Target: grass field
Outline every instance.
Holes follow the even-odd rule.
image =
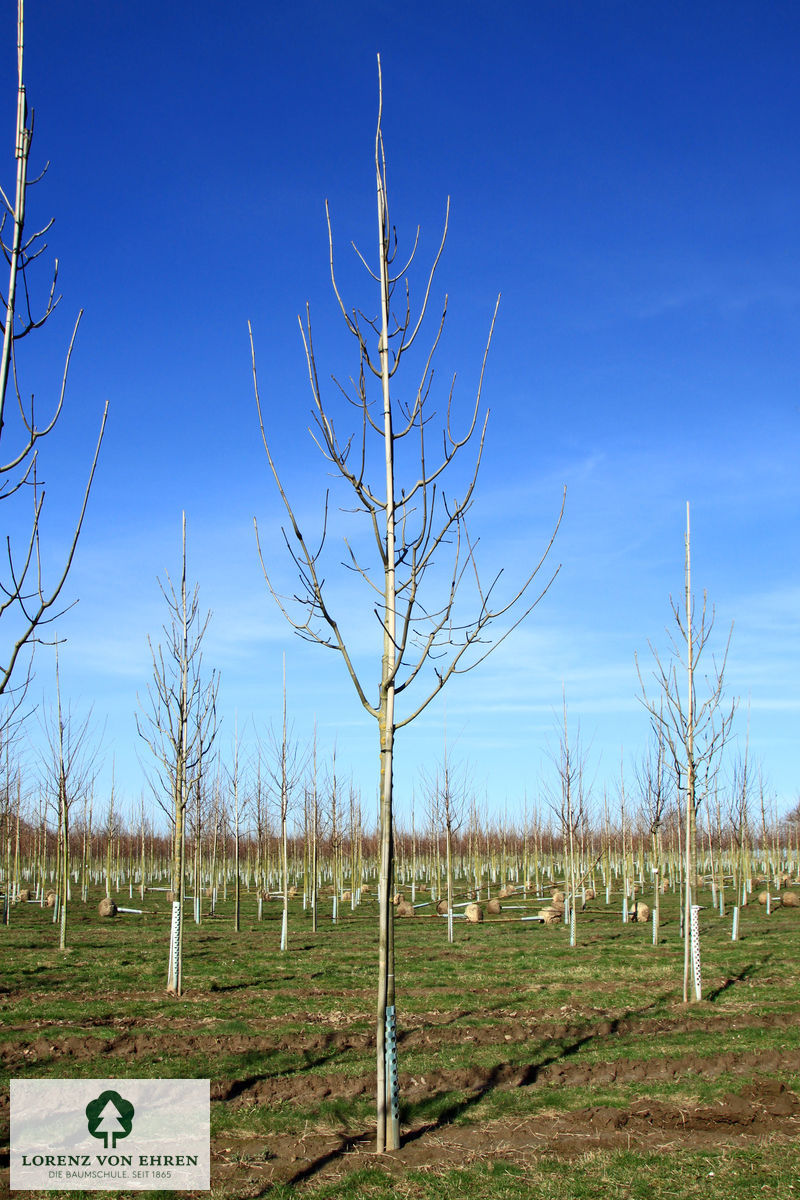
[[[397,1155],[373,1155],[375,906],[344,910],[336,926],[325,916],[315,936],[298,900],[292,903],[289,952],[280,954],[280,907],[273,901],[258,923],[254,897],[244,897],[242,930],[235,934],[229,905],[199,926],[184,926],[184,997],[175,1001],[164,993],[169,917],[163,896],[147,896],[148,916],[97,917],[98,892],[87,906],[71,904],[70,949],[59,953],[52,913],[32,904],[14,907],[10,927],[0,929],[4,964],[0,994],[0,1043],[4,1077],[0,1109],[4,1146],[8,1140],[8,1078],[212,1078],[212,1197],[474,1198],[534,1200],[657,1196],[731,1200],[800,1195],[800,988],[800,911],[778,910],[769,917],[755,904],[742,911],[741,941],[730,941],[731,921],[703,910],[703,1002],[687,1007],[681,1003],[683,957],[674,898],[666,896],[660,945],[652,947],[650,927],[629,925],[597,899],[578,920],[578,947],[570,949],[567,928],[495,918],[473,927],[459,921],[453,947],[446,943],[446,921],[422,916],[396,923],[397,988],[403,1145]],[[2,1186],[8,1188],[8,1154],[4,1154]]]

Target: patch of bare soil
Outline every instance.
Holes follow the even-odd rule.
[[[215,1055],[301,1053],[313,1062],[314,1058],[333,1059],[354,1049],[365,1051],[373,1045],[374,1032],[346,1022],[331,1021],[331,1013],[326,1014],[326,1028],[319,1029],[319,1013],[292,1013],[263,1022],[265,1026],[288,1023],[318,1028],[312,1033],[216,1034],[211,1020],[209,1032],[188,1032],[199,1029],[197,1019],[169,1015],[169,1029],[159,1029],[151,1019],[137,1018],[86,1021],[85,1026],[108,1031],[110,1037],[63,1034],[58,1025],[44,1025],[40,1022],[19,1022],[13,1027],[14,1040],[0,1044],[0,1061],[9,1072],[23,1064],[44,1063],[55,1058],[76,1063],[101,1056],[135,1059],[149,1055],[161,1057],[199,1055],[212,1061]],[[542,1047],[549,1043],[566,1043],[576,1048],[606,1041],[612,1047],[614,1036],[693,1033],[700,1022],[679,1015],[659,1019],[623,1016],[565,1022],[541,1020],[515,1010],[492,1010],[487,1024],[470,1024],[476,1014],[470,1012],[414,1014],[413,1022],[397,1033],[400,1050],[424,1047],[526,1045]],[[774,1012],[754,1020],[733,1020],[727,1015],[703,1015],[701,1028],[749,1031],[789,1028],[797,1023],[795,1014]],[[640,1064],[649,1073],[643,1077],[668,1078],[675,1074],[659,1060]],[[720,1055],[714,1062],[747,1060],[747,1056]],[[620,1075],[603,1078],[605,1083]],[[538,1057],[547,1058],[545,1050]]]
[[[724,1073],[749,1076],[756,1072],[794,1073],[800,1071],[800,1050],[720,1054],[706,1059],[691,1055],[670,1059],[628,1060],[568,1065],[559,1057],[554,1061],[547,1059],[521,1067],[501,1064],[493,1067],[473,1067],[431,1071],[417,1077],[406,1074],[400,1076],[400,1090],[404,1099],[415,1102],[432,1099],[439,1095],[455,1091],[465,1092],[474,1099],[492,1090],[540,1085],[561,1086],[600,1086],[615,1083],[670,1081],[689,1075],[713,1079]],[[367,1094],[374,1088],[374,1075],[346,1076],[340,1073],[314,1074],[302,1073],[212,1082],[211,1099],[234,1104],[273,1103],[296,1101],[306,1104],[332,1098],[348,1099]]]
[[[800,1070],[800,1049],[729,1052],[703,1057],[687,1053],[676,1057],[622,1058],[614,1055],[614,1036],[692,1033],[700,1022],[682,1012],[656,1020],[638,1015],[571,1017],[570,1021],[544,1020],[517,1009],[498,1009],[482,1014],[467,1010],[415,1014],[400,1036],[401,1049],[448,1045],[486,1047],[529,1047],[528,1059],[522,1066],[500,1062],[492,1067],[465,1067],[401,1075],[401,1095],[411,1103],[450,1097],[444,1115],[403,1130],[403,1146],[395,1155],[374,1156],[372,1133],[311,1132],[301,1137],[286,1135],[244,1140],[229,1134],[213,1141],[214,1182],[223,1187],[227,1178],[236,1194],[259,1196],[271,1182],[331,1179],[370,1163],[399,1173],[409,1167],[445,1168],[500,1157],[522,1164],[544,1153],[571,1157],[595,1148],[714,1148],[724,1144],[753,1145],[766,1140],[797,1139],[800,1134],[800,1101],[780,1080]],[[181,1014],[162,1030],[141,1019],[91,1023],[100,1035],[81,1036],[58,1027],[20,1022],[13,1040],[0,1045],[0,1059],[8,1073],[57,1060],[69,1075],[80,1074],[81,1064],[108,1057],[135,1061],[201,1055],[211,1064],[223,1056],[265,1060],[258,1074],[213,1080],[212,1100],[231,1106],[290,1103],[310,1109],[327,1098],[347,1099],[374,1094],[374,1074],[350,1076],[336,1070],[353,1050],[362,1053],[373,1047],[373,1031],[343,1015],[320,1029],[318,1013],[293,1013],[265,1023],[261,1035],[216,1033],[214,1019],[199,1022]],[[568,1112],[550,1110],[530,1117],[468,1123],[472,1105],[495,1089],[649,1083],[695,1077],[716,1078],[725,1073],[742,1079],[743,1087],[710,1106],[681,1106],[644,1098],[624,1108],[596,1106]],[[708,1013],[701,1018],[704,1029],[722,1027],[750,1033],[785,1028],[795,1022],[789,1014],[777,1013],[755,1020]],[[270,1070],[270,1057],[281,1051],[304,1058],[297,1070]],[[588,1045],[603,1051],[607,1061],[574,1061],[571,1054]],[[0,1125],[8,1125],[8,1095],[0,1097]],[[286,1033],[286,1024],[306,1027],[302,1033]]]
[[[725,1097],[716,1105],[701,1107],[678,1107],[643,1100],[626,1109],[593,1107],[571,1112],[469,1125],[455,1125],[444,1122],[424,1123],[403,1131],[403,1144],[397,1153],[375,1156],[370,1135],[347,1136],[311,1134],[296,1139],[283,1135],[259,1141],[237,1142],[221,1139],[213,1144],[213,1178],[220,1184],[234,1178],[241,1195],[249,1188],[258,1196],[268,1184],[283,1182],[298,1184],[315,1179],[331,1181],[361,1167],[378,1165],[397,1175],[409,1168],[445,1169],[500,1158],[523,1166],[543,1154],[575,1157],[593,1149],[702,1150],[728,1145],[743,1146],[795,1140],[800,1132],[800,1100],[779,1081],[762,1078]]]

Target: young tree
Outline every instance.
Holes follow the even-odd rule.
[[[73,804],[89,795],[93,785],[99,750],[97,743],[93,741],[91,725],[91,711],[81,719],[62,704],[58,651],[56,646],[56,703],[54,711],[44,713],[41,721],[46,741],[41,753],[41,766],[43,787],[57,812],[58,824],[54,919],[59,925],[59,949],[66,949],[70,865],[70,817]]]
[[[642,813],[651,838],[651,856],[654,886],[653,913],[653,945],[658,943],[660,920],[660,900],[662,879],[661,830],[664,822],[670,794],[665,761],[665,743],[663,725],[658,721],[654,723],[655,744],[646,754],[635,771],[641,799]]]
[[[28,177],[28,165],[33,133],[33,110],[29,111],[23,73],[24,25],[23,0],[18,0],[17,11],[18,88],[15,144],[16,178],[13,203],[0,187],[0,245],[9,267],[8,291],[0,299],[4,315],[2,350],[0,354],[0,499],[10,505],[5,512],[4,529],[10,530],[22,520],[14,512],[14,504],[32,502],[32,512],[21,544],[14,547],[10,533],[7,540],[6,569],[0,580],[0,616],[3,620],[3,645],[0,651],[0,695],[7,691],[22,650],[40,640],[40,629],[58,618],[57,604],[72,564],[85,514],[109,409],[106,402],[90,474],[60,573],[51,583],[44,583],[40,550],[41,521],[45,494],[38,463],[39,443],[52,431],[62,411],[71,356],[82,312],[78,315],[67,350],[58,399],[47,419],[40,421],[33,399],[24,402],[17,373],[17,345],[48,321],[60,300],[56,295],[58,259],[43,312],[33,315],[28,267],[46,250],[45,236],[53,221],[29,235],[26,230],[27,191],[44,176],[47,166],[35,180]],[[30,661],[26,676],[17,689],[23,693],[30,676]]]
[[[10,925],[11,905],[15,903],[19,887],[18,873],[19,857],[19,833],[21,814],[22,784],[22,772],[16,741],[21,729],[17,721],[6,719],[0,726],[0,801],[2,808],[3,845],[5,850],[5,902],[3,916],[3,924]],[[13,851],[13,868],[12,863],[12,847]]]
[[[200,615],[198,586],[190,592],[187,585],[186,520],[184,512],[182,520],[182,562],[180,587],[176,590],[167,574],[166,585],[159,583],[170,617],[163,627],[165,642],[154,648],[149,638],[153,669],[153,683],[147,686],[148,707],[136,716],[137,730],[156,758],[156,780],[151,782],[157,800],[172,824],[172,891],[173,902],[167,987],[169,993],[180,997],[182,990],[182,920],[185,886],[185,828],[187,803],[202,769],[204,757],[210,753],[216,733],[216,701],[219,678],[214,670],[207,681],[203,675],[202,642],[211,614]]]
[[[274,730],[270,730],[270,759],[268,769],[275,806],[280,820],[281,840],[281,871],[283,904],[281,934],[281,951],[288,950],[289,859],[288,854],[288,822],[290,810],[305,767],[305,760],[287,724],[286,671],[284,654],[283,660],[282,715],[281,729],[279,737]]]
[[[242,792],[240,766],[241,737],[238,733],[238,715],[234,716],[234,732],[231,749],[231,761],[227,770],[229,789],[233,806],[234,850],[234,932],[240,932],[241,899],[241,867],[240,860],[241,838],[241,825],[244,809],[242,802]]]
[[[433,359],[444,327],[447,303],[416,372],[412,350],[420,333],[447,234],[448,215],[415,320],[411,314],[409,270],[417,252],[418,234],[406,265],[396,270],[397,239],[389,218],[386,166],[382,128],[382,88],[378,58],[379,98],[374,154],[379,238],[376,269],[356,251],[378,289],[377,314],[372,318],[345,306],[336,278],[330,217],[328,227],[332,286],[347,329],[355,344],[358,365],[348,387],[336,386],[360,416],[357,433],[340,435],[333,407],[321,389],[307,308],[306,323],[300,322],[312,395],[315,441],[348,496],[347,508],[364,520],[373,549],[376,578],[351,541],[346,541],[349,568],[363,579],[380,641],[380,668],[371,684],[357,665],[340,620],[331,607],[323,568],[327,507],[319,546],[315,548],[302,529],[278,474],[266,430],[257,379],[252,329],[250,335],[255,394],[266,455],[288,515],[291,534],[284,537],[301,579],[296,606],[277,593],[258,547],[268,586],[288,621],[302,637],[340,653],[363,708],[377,723],[380,767],[380,820],[379,949],[377,1003],[377,1152],[399,1146],[399,1100],[391,1050],[395,1037],[393,921],[393,759],[396,732],[414,721],[453,676],[474,668],[524,619],[548,588],[556,572],[537,594],[531,588],[556,536],[560,515],[540,561],[513,595],[497,599],[498,574],[488,586],[481,580],[467,526],[482,456],[488,413],[479,421],[484,371],[497,311],[495,306],[473,405],[463,435],[454,432],[453,385],[447,394],[438,460],[431,460]],[[473,465],[463,478],[460,498],[445,498],[440,479],[471,442],[475,449]],[[456,598],[468,584],[473,589],[474,612],[461,620]],[[415,683],[423,692],[401,715],[395,705]],[[401,367],[415,369],[415,382],[397,383]],[[438,602],[427,595],[436,575],[443,589]],[[492,642],[490,629],[505,617],[508,624]],[[448,552],[450,565],[441,573]]]
[[[576,729],[571,739],[569,732],[565,688],[562,692],[562,716],[558,736],[558,744],[551,757],[556,769],[557,781],[550,804],[560,823],[564,848],[566,896],[564,919],[570,924],[570,945],[576,946],[577,928],[576,899],[578,888],[585,886],[586,871],[581,852],[581,833],[587,816],[584,774],[586,762],[586,755],[581,744],[580,730]]]
[[[637,661],[642,701],[654,726],[661,729],[669,755],[677,790],[683,793],[685,809],[684,964],[683,1002],[689,1001],[689,982],[692,947],[690,918],[695,895],[697,870],[697,809],[713,786],[720,765],[721,753],[733,721],[736,702],[726,703],[724,696],[724,677],[732,629],[729,634],[721,661],[712,660],[711,671],[704,676],[706,687],[704,699],[698,701],[698,669],[714,627],[714,608],[709,611],[705,592],[698,621],[691,586],[690,514],[687,502],[685,545],[685,583],[683,606],[670,600],[677,633],[670,633],[671,653],[666,660],[650,645],[655,664],[653,675],[655,689],[649,695]],[[697,981],[694,977],[693,998],[698,1001]]]
[[[437,765],[432,775],[426,776],[423,772],[423,784],[428,797],[428,803],[431,826],[436,829],[436,836],[438,841],[439,831],[443,826],[445,835],[445,863],[448,943],[452,944],[454,940],[453,895],[453,871],[454,837],[462,826],[467,806],[467,791],[464,771],[454,767],[449,753],[446,734],[442,762]]]
[[[311,754],[311,772],[310,779],[306,787],[306,806],[308,831],[310,835],[309,876],[306,887],[311,912],[312,932],[317,933],[318,909],[318,859],[320,824],[317,765],[317,732],[315,721]]]

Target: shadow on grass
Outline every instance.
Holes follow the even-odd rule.
[[[572,1057],[585,1047],[612,1036],[618,1032],[621,1026],[632,1018],[642,1017],[657,1007],[665,997],[656,997],[650,1003],[640,1007],[628,1009],[619,1016],[605,1023],[601,1032],[589,1029],[540,1057],[529,1065],[513,1072],[518,1078],[517,1087],[533,1086],[547,1068]],[[410,1142],[454,1122],[467,1113],[496,1088],[509,1081],[509,1067],[505,1064],[499,1064],[490,1070],[485,1079],[462,1099],[445,1104],[434,1119],[409,1132],[403,1140]],[[424,1113],[425,1107],[435,1104],[443,1098],[441,1093],[414,1107],[418,1116]],[[412,1106],[406,1106],[402,1113],[407,1121],[412,1115]]]
[[[312,1056],[307,1050],[301,1049],[305,1061],[288,1069],[283,1069],[268,1073],[254,1074],[234,1081],[229,1091],[221,1100],[226,1103],[236,1099],[253,1087],[272,1079],[283,1078],[304,1074],[310,1070],[333,1063],[344,1054],[349,1052],[350,1047],[337,1046],[329,1051],[325,1052],[335,1040],[335,1035],[331,1034],[325,1040],[322,1053]]]
[[[331,1150],[318,1157],[300,1169],[289,1179],[285,1181],[283,1186],[293,1190],[296,1185],[304,1183],[312,1179],[330,1165],[336,1162],[348,1153],[358,1149],[365,1151],[374,1143],[374,1134],[365,1134],[342,1137],[339,1144]],[[263,1189],[252,1196],[252,1200],[263,1200],[275,1192],[275,1183],[268,1183]]]
[[[405,1132],[401,1144],[407,1145],[454,1122],[469,1112],[497,1087],[509,1082],[509,1066],[501,1063],[490,1070],[482,1082],[461,1099],[446,1101],[446,1093],[439,1093],[420,1103],[411,1105],[401,1103],[401,1123],[406,1124],[414,1118],[424,1117],[425,1110],[445,1102],[435,1117]],[[553,1049],[519,1071],[515,1068],[512,1074],[518,1077],[517,1086],[524,1087],[534,1085],[546,1068],[573,1056],[586,1046],[614,1035],[623,1023],[633,1018],[642,1017],[661,1003],[664,997],[658,996],[647,1005],[629,1009],[617,1017],[604,1024],[602,1033],[589,1030],[565,1044]],[[320,1156],[298,1171],[287,1183],[292,1187],[311,1179],[349,1152],[357,1148],[364,1149],[372,1143],[373,1134],[362,1133],[342,1138],[338,1146]],[[259,1200],[269,1194],[270,1186],[253,1198]]]
[[[708,993],[706,998],[709,1002],[713,1002],[726,992],[737,984],[745,981],[768,963],[772,956],[770,953],[759,960],[745,966],[741,971],[734,975],[727,977],[723,983]]]

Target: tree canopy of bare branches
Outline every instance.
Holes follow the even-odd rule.
[[[56,811],[58,822],[58,859],[56,873],[56,903],[54,907],[54,920],[59,922],[59,945],[62,950],[66,948],[70,866],[69,834],[71,811],[74,803],[91,795],[98,766],[100,747],[92,726],[92,709],[83,718],[76,715],[71,706],[62,704],[58,652],[56,648],[56,703],[52,710],[43,710],[41,722],[46,744],[40,749],[40,767],[43,792]]]
[[[725,671],[732,632],[731,626],[720,661],[712,656],[711,669],[698,676],[701,660],[708,650],[714,624],[714,610],[709,608],[705,591],[698,619],[691,583],[690,514],[687,502],[685,544],[685,585],[682,605],[670,599],[675,628],[667,630],[671,647],[666,659],[650,644],[653,660],[652,679],[655,686],[648,689],[636,658],[642,702],[657,733],[666,745],[677,789],[685,799],[686,853],[686,880],[684,906],[685,947],[684,1000],[688,1000],[690,944],[689,937],[689,916],[694,901],[697,869],[697,809],[713,786],[721,763],[721,753],[733,722],[736,700],[727,701],[724,694]],[[698,677],[706,682],[702,699],[698,694]]]
[[[259,394],[252,327],[250,337],[256,402],[266,455],[289,520],[283,536],[299,577],[299,590],[291,600],[278,592],[258,542],[266,582],[288,622],[302,638],[339,652],[362,706],[378,724],[380,748],[381,844],[380,925],[377,1032],[378,1153],[399,1146],[398,1101],[386,1060],[387,1012],[391,1027],[395,1014],[391,893],[393,886],[392,782],[394,734],[419,716],[452,676],[473,669],[525,618],[550,585],[558,568],[542,583],[536,583],[561,520],[560,514],[542,555],[521,583],[501,598],[500,572],[488,581],[481,577],[467,519],[474,501],[488,423],[488,410],[482,414],[484,375],[498,308],[492,315],[473,402],[461,429],[456,414],[454,379],[448,386],[438,427],[433,410],[434,359],[445,327],[447,296],[425,350],[417,349],[448,232],[449,200],[439,245],[424,279],[421,304],[412,316],[410,273],[419,247],[419,229],[405,263],[398,259],[398,238],[390,220],[382,120],[382,82],[378,57],[379,99],[374,155],[378,224],[377,266],[354,248],[378,294],[373,316],[345,303],[337,277],[330,213],[326,204],[331,282],[347,333],[355,345],[356,367],[346,384],[335,380],[331,399],[322,386],[308,307],[300,325],[312,398],[312,438],[347,497],[346,510],[366,524],[373,560],[367,560],[352,538],[345,539],[345,565],[363,581],[368,601],[364,616],[372,621],[381,646],[380,669],[371,683],[360,671],[329,597],[324,564],[329,508],[326,497],[321,536],[313,542],[302,528],[279,474],[267,430],[267,416]],[[463,473],[458,496],[444,490],[444,476],[472,450],[471,466]],[[356,432],[342,432],[334,404],[335,396],[356,413]],[[464,616],[460,592],[470,588],[473,611]],[[417,683],[422,694],[412,701],[405,694]],[[430,584],[441,586],[437,600],[430,593]]]
[[[7,290],[0,298],[3,318],[0,358],[0,500],[5,501],[5,529],[11,529],[14,507],[30,505],[27,534],[19,544],[6,534],[5,563],[0,578],[0,616],[4,635],[0,652],[0,695],[8,691],[22,651],[42,639],[42,631],[62,614],[58,603],[74,558],[102,442],[108,410],[106,402],[91,468],[70,541],[63,556],[60,575],[48,582],[44,580],[41,549],[42,516],[46,492],[39,464],[40,443],[55,428],[64,404],[70,362],[82,313],[77,317],[68,346],[57,400],[42,421],[32,396],[24,400],[17,370],[17,346],[49,320],[57,306],[58,259],[55,264],[46,302],[38,313],[32,297],[31,265],[48,249],[44,239],[53,221],[30,234],[26,228],[28,190],[42,179],[46,166],[37,178],[29,178],[28,167],[34,127],[33,110],[29,110],[23,74],[24,25],[23,0],[18,0],[17,31],[18,85],[15,148],[16,175],[13,199],[0,187],[0,245],[9,270]],[[23,693],[32,669],[29,661],[25,677],[14,691]]]
[[[173,833],[172,895],[174,904],[167,991],[181,995],[181,968],[180,939],[184,886],[185,822],[188,800],[198,781],[216,735],[216,706],[218,675],[214,670],[207,679],[203,671],[202,644],[211,614],[201,615],[198,585],[190,591],[187,583],[186,518],[182,515],[182,564],[180,584],[177,590],[168,574],[165,583],[158,582],[170,616],[163,626],[164,641],[155,648],[148,637],[152,661],[152,682],[147,689],[147,705],[140,703],[140,712],[136,716],[137,731],[153,753],[156,763],[156,774],[151,783],[156,799],[171,821]]]

